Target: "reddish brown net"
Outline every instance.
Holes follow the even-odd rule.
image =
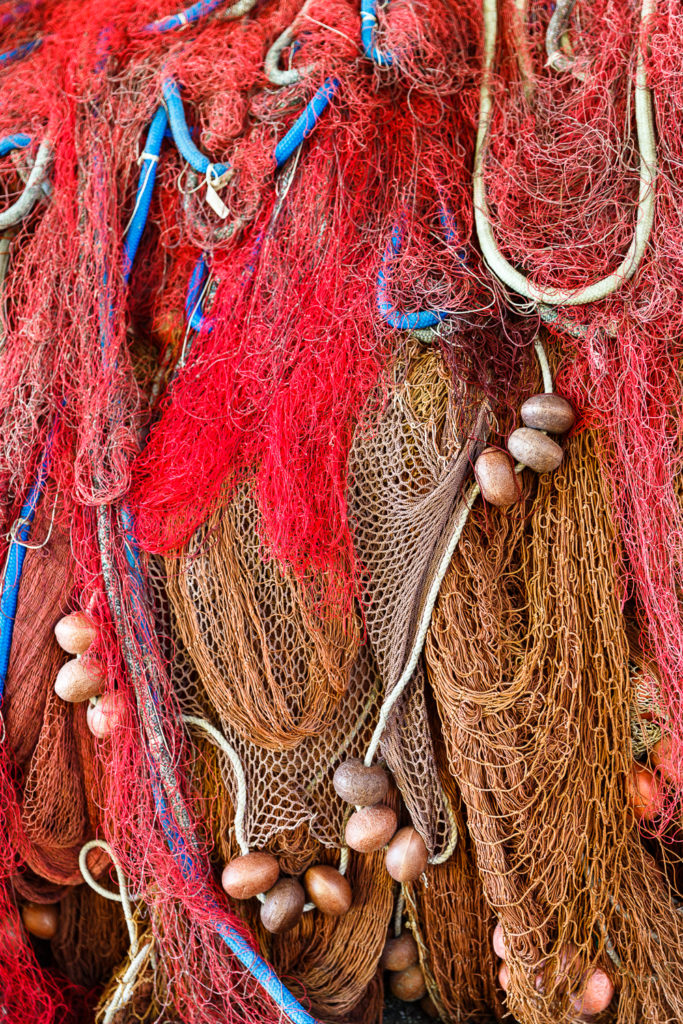
[[[563,465],[554,475],[539,478],[537,496],[528,499],[529,519],[519,507],[508,513],[493,513],[487,522],[478,508],[472,514],[443,587],[427,646],[428,663],[442,719],[451,767],[460,786],[487,899],[503,925],[510,969],[509,1008],[523,1021],[556,1021],[558,1013],[569,1012],[589,968],[598,964],[614,977],[618,992],[617,1021],[672,1020],[681,1014],[679,972],[683,935],[676,888],[659,843],[647,849],[634,822],[627,795],[632,761],[629,710],[633,694],[621,593],[616,574],[621,556],[610,512],[610,493],[598,463],[597,435],[585,431],[569,442]]]

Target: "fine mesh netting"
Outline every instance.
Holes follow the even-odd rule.
[[[397,381],[380,413],[357,430],[349,458],[349,515],[356,554],[363,571],[363,605],[368,637],[382,675],[382,699],[391,695],[409,658],[422,608],[462,495],[461,488],[485,431],[486,408],[469,397],[465,389],[459,394],[450,390],[448,374],[437,352],[417,349],[405,368],[397,367]],[[425,701],[423,669],[418,665],[410,682],[397,701],[382,737],[381,749],[432,857],[443,853],[455,839],[455,826],[438,780]]]
[[[584,430],[570,441],[562,467],[552,476],[540,477],[535,498],[524,484],[529,517],[494,515],[487,524],[479,510],[473,511],[443,585],[427,645],[427,660],[442,720],[450,765],[462,793],[469,829],[488,902],[504,927],[510,974],[508,1007],[525,1021],[550,1022],[571,1009],[568,999],[587,969],[596,964],[612,972],[619,995],[617,1021],[674,1020],[681,1014],[679,973],[683,939],[676,884],[675,851],[640,835],[626,795],[631,762],[630,703],[633,693],[621,591],[616,573],[621,557],[609,509],[609,486],[598,470],[598,435]]]

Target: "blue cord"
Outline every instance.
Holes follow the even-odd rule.
[[[185,311],[189,326],[193,330],[199,333],[204,325],[205,318],[200,303],[200,299],[208,274],[208,266],[204,254],[201,253],[194,267],[188,286],[185,303]]]
[[[377,22],[377,0],[361,0],[360,8],[361,30],[361,41],[365,55],[380,67],[392,67],[395,63],[395,56],[389,52],[383,53],[374,46],[374,35]]]
[[[0,68],[19,60],[27,56],[41,45],[42,38],[37,38],[21,45],[10,51],[0,54]]]
[[[162,85],[162,93],[166,105],[170,127],[176,146],[183,157],[197,173],[204,175],[211,165],[213,175],[217,178],[224,174],[229,168],[229,164],[213,163],[196,147],[191,138],[186,121],[179,87],[176,81],[170,77],[165,79]]]
[[[0,157],[3,157],[14,150],[27,147],[31,142],[31,136],[21,133],[16,133],[0,139]]]
[[[326,108],[332,98],[338,91],[340,84],[336,78],[329,78],[318,90],[299,117],[286,134],[277,144],[274,154],[277,169],[281,167],[308,136],[313,132],[322,113]]]
[[[394,305],[389,294],[389,267],[394,258],[400,253],[403,237],[403,226],[400,219],[393,227],[391,235],[384,252],[378,273],[376,291],[376,305],[381,316],[391,327],[401,330],[422,330],[434,327],[453,314],[445,310],[424,310],[413,313],[401,313]],[[444,203],[440,204],[440,220],[448,245],[458,241],[457,222]],[[457,252],[460,259],[464,261],[466,252],[461,248]]]
[[[134,260],[147,219],[155,182],[157,165],[162,141],[165,136],[168,122],[165,108],[160,107],[156,112],[150,126],[145,145],[133,216],[126,235],[123,248],[123,267],[124,281],[128,282]]]
[[[20,512],[20,524],[8,549],[0,599],[0,701],[4,693],[10,657],[17,607],[19,589],[26,552],[26,546],[38,503],[45,485],[50,465],[52,444],[56,427],[56,423],[51,429],[42,461],[39,468],[37,478],[32,486]]]
[[[184,10],[173,15],[169,15],[148,24],[141,30],[148,33],[163,33],[184,27],[184,26],[197,21],[211,13],[221,4],[224,0],[199,0]]]

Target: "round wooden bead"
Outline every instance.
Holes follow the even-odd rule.
[[[502,508],[510,506],[518,501],[521,494],[513,464],[508,453],[495,448],[489,447],[480,454],[475,463],[474,471],[483,499],[496,507]]]
[[[492,943],[495,954],[502,960],[506,960],[506,950],[503,929],[501,923],[498,922],[494,930]]]
[[[590,1016],[603,1012],[610,1004],[614,995],[614,986],[608,975],[600,969],[595,969],[588,974],[583,987],[579,995],[570,998],[570,1002],[579,1013]]]
[[[280,878],[272,888],[267,892],[264,902],[261,907],[260,914],[261,923],[269,932],[278,934],[291,930],[299,921],[302,915],[305,902],[305,896],[304,889],[296,879],[290,878]]]
[[[338,796],[345,801],[360,807],[367,807],[381,802],[386,797],[389,781],[387,773],[380,766],[367,766],[359,759],[351,758],[339,765],[336,770],[333,777],[333,786]]]
[[[428,851],[422,838],[414,827],[403,827],[395,834],[388,847],[385,858],[385,864],[388,872],[393,879],[399,882],[415,881],[426,870],[428,859]]]
[[[107,694],[97,699],[97,703],[88,707],[86,716],[88,727],[95,737],[102,739],[110,735],[122,720],[125,710],[122,694],[116,692]]]
[[[556,434],[563,434],[571,428],[575,421],[575,415],[570,403],[557,394],[537,394],[532,396],[523,403],[521,410],[522,420],[527,427]]]
[[[389,986],[392,993],[395,997],[403,1001],[412,1002],[422,999],[426,994],[426,987],[421,969],[417,964],[390,975]]]
[[[223,888],[228,895],[235,899],[241,900],[250,899],[260,893],[265,893],[273,887],[279,878],[279,863],[275,857],[265,852],[255,851],[235,858],[226,864],[222,874],[221,883]]]
[[[346,845],[357,852],[368,853],[380,849],[386,845],[394,834],[397,826],[397,818],[395,812],[386,805],[380,804],[370,807],[365,807],[353,813],[346,824],[345,837]]]
[[[31,935],[41,939],[52,939],[56,934],[58,923],[58,909],[56,904],[39,904],[28,901],[23,907],[21,913],[24,926]]]
[[[440,1014],[438,1009],[431,997],[427,994],[420,1002],[420,1007],[427,1016],[435,1020],[439,1019]]]
[[[400,936],[390,939],[386,942],[382,956],[381,963],[384,969],[396,972],[404,970],[418,963],[418,949],[416,941],[410,932],[404,931]]]
[[[322,913],[332,916],[341,916],[347,912],[352,902],[352,890],[346,878],[336,869],[329,865],[316,865],[309,868],[304,875],[304,885],[310,899]]]
[[[656,816],[660,808],[661,796],[659,787],[653,773],[646,768],[638,766],[633,768],[629,781],[628,789],[629,801],[638,820],[650,820]]]
[[[82,702],[100,694],[104,686],[105,677],[104,668],[99,661],[74,659],[67,662],[60,668],[55,681],[55,692],[62,699],[69,702]]]
[[[71,654],[83,654],[91,646],[97,635],[97,629],[83,612],[74,612],[63,617],[56,625],[54,631],[57,642],[64,651]]]
[[[562,461],[563,454],[562,449],[554,440],[537,430],[525,426],[514,431],[508,439],[508,449],[513,458],[524,465],[539,473],[545,473],[556,469]]]

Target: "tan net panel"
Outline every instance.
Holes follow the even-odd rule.
[[[2,706],[6,740],[17,765],[21,799],[21,833],[13,839],[23,858],[26,869],[13,881],[19,893],[30,899],[52,901],[67,892],[62,886],[82,883],[78,862],[79,848],[93,835],[99,818],[95,801],[96,773],[94,741],[86,725],[86,706],[67,704],[53,693],[57,671],[68,658],[55,641],[53,627],[67,609],[71,586],[69,537],[56,525],[43,547],[27,550],[20,588],[6,688]],[[51,498],[45,496],[37,511],[31,534],[33,543],[41,543],[50,533]],[[95,873],[103,864],[102,857],[92,858]]]
[[[101,984],[103,979],[107,978],[125,955],[129,944],[129,937],[120,903],[104,899],[87,885],[81,885],[73,888],[60,903],[57,933],[51,941],[51,949],[58,968],[75,984],[91,987]]]
[[[420,615],[454,519],[462,504],[462,486],[485,430],[486,409],[463,392],[456,395],[439,353],[414,347],[405,365],[396,366],[396,383],[382,411],[356,431],[349,459],[349,515],[356,553],[364,571],[364,606],[368,637],[382,677],[383,698],[391,694],[408,662]],[[423,668],[420,664],[395,706],[383,736],[381,749],[401,791],[415,827],[421,832],[431,856],[443,854],[454,841],[454,826],[438,779],[426,707]]]
[[[430,675],[438,701],[451,768],[461,790],[486,896],[502,923],[509,952],[510,984],[507,1006],[522,1024],[553,1023],[573,1013],[567,989],[579,990],[582,972],[596,964],[610,972],[618,990],[610,1012],[619,1024],[683,1020],[683,917],[676,909],[677,896],[661,846],[640,836],[628,807],[627,782],[632,762],[629,706],[633,697],[621,593],[616,575],[620,557],[605,480],[599,468],[596,436],[586,431],[567,443],[564,464],[555,474],[538,478],[536,499],[506,513],[476,507],[445,579],[426,649]]]
[[[176,618],[178,632],[201,679],[207,695],[219,717],[246,739],[275,750],[296,747],[302,739],[320,734],[334,718],[348,682],[349,668],[358,648],[358,629],[352,619],[317,617],[303,588],[272,559],[265,558],[259,539],[259,514],[252,492],[247,488],[195,533],[182,558],[167,560],[168,593]]]
[[[346,805],[335,794],[331,779],[339,762],[349,756],[363,757],[377,717],[380,683],[370,650],[362,647],[351,666],[347,659],[345,693],[332,697],[333,686],[327,683],[328,706],[319,709],[317,732],[278,748],[274,739],[277,729],[267,735],[265,746],[250,738],[240,713],[235,726],[229,701],[221,711],[215,705],[193,658],[177,634],[171,668],[173,682],[186,713],[211,718],[238,754],[246,779],[245,837],[250,848],[263,849],[277,836],[307,825],[312,837],[327,846],[340,847]],[[329,622],[311,621],[298,610],[293,591],[274,560],[263,561],[250,494],[244,490],[236,497],[220,526],[230,538],[233,549],[251,550],[249,556],[262,580],[268,578],[271,598],[265,605],[258,633],[260,644],[281,683],[279,698],[289,702],[288,716],[293,719],[302,706],[301,698],[277,666],[295,663],[306,677],[305,657],[312,658],[317,673],[321,663],[334,664],[335,689],[339,689],[338,632],[334,633],[328,654],[321,654],[325,632],[335,628]],[[180,595],[176,578],[171,591],[172,618],[164,597],[164,567],[177,574],[178,562],[169,560],[150,563],[150,577],[156,594],[161,631],[167,638],[176,635],[176,615],[194,615]],[[230,590],[222,577],[222,609],[234,604],[246,604],[244,593],[253,594],[253,579],[246,574],[231,578]],[[230,668],[230,679],[240,678],[243,672],[250,677],[251,699],[257,700],[258,655],[244,652],[246,664],[236,657]],[[212,621],[213,635],[225,640],[226,648],[244,641],[235,635],[236,627],[229,620]],[[233,804],[237,797],[235,776],[225,754],[218,753],[222,776]],[[288,589],[292,610],[287,624],[270,611],[278,605],[274,593]],[[260,715],[262,724],[268,687],[264,681]],[[260,605],[253,604],[253,613],[258,614]],[[354,651],[359,641],[353,638]]]
[[[438,1009],[442,1020],[463,1022],[489,1020],[493,1010],[499,1019],[502,1011],[497,991],[497,964],[491,942],[496,920],[485,899],[480,878],[475,865],[473,848],[466,831],[457,790],[446,769],[440,764],[444,786],[453,807],[461,838],[452,856],[444,864],[428,866],[424,877],[404,887],[407,917],[420,950],[420,958],[429,993]]]

